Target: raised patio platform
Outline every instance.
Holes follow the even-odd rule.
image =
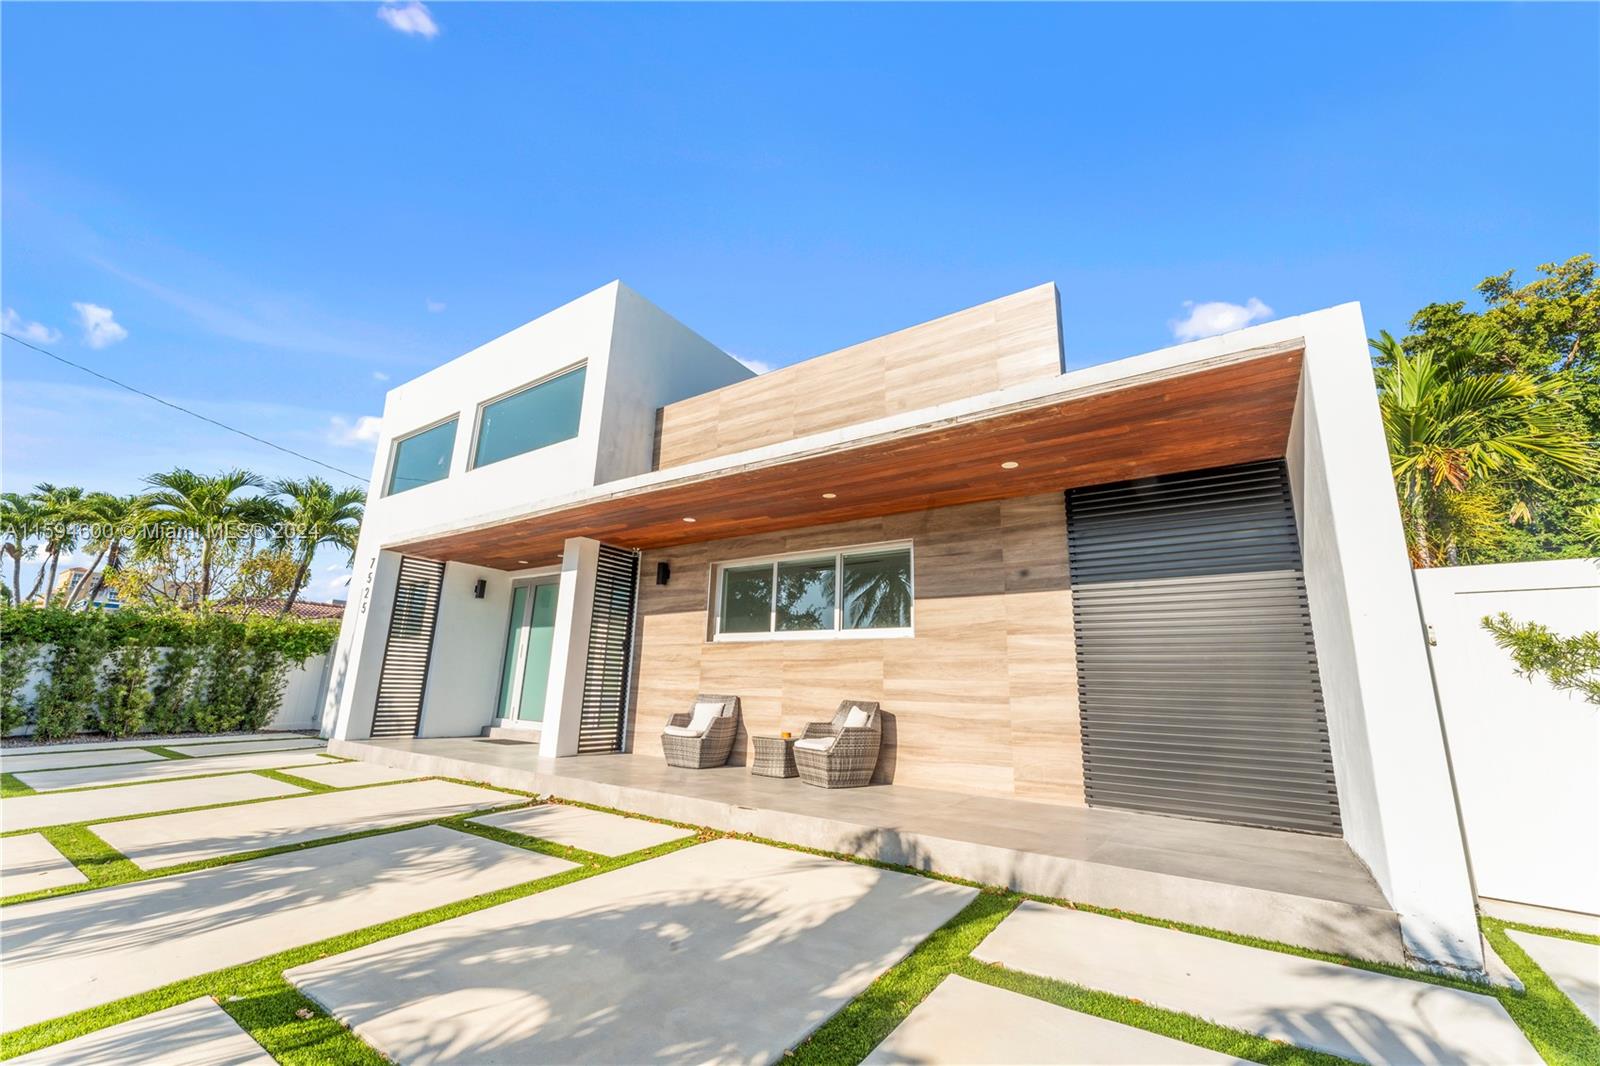
[[[1364,866],[1342,839],[891,785],[834,791],[808,787],[797,780],[755,777],[743,766],[694,771],[668,767],[659,759],[641,755],[603,755],[540,760],[535,746],[480,738],[330,740],[329,753],[432,775],[455,777],[908,866],[1022,891],[1175,920],[1403,966],[1399,921]]]

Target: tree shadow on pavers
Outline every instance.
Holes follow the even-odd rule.
[[[146,881],[6,907],[0,935],[4,960],[12,966],[44,961],[60,953],[88,961],[100,954],[153,946],[244,925],[271,914],[330,904],[367,892],[375,884],[410,881],[449,872],[468,875],[471,862],[493,865],[494,856],[476,857],[464,848],[442,847],[435,838],[425,842],[392,844],[383,865],[354,878],[346,862],[316,866],[310,860],[330,854],[320,848]],[[362,926],[361,915],[354,915],[350,928]]]
[[[614,904],[592,898],[615,873],[540,894],[290,971],[289,978],[391,1058],[491,1062],[580,1062],[772,1061],[815,1029],[965,904],[967,892],[907,875],[791,853],[783,868],[722,884],[656,885],[644,876]],[[632,868],[643,874],[660,859]]]
[[[1340,999],[1336,994],[1316,1009],[1262,1009],[1252,1029],[1269,1038],[1366,1062],[1455,1063],[1475,1061],[1515,1063],[1538,1060],[1517,1026],[1494,996],[1345,967],[1341,979],[1372,984],[1375,994],[1385,998],[1391,1016],[1380,1014],[1369,1006]],[[1325,973],[1323,964],[1308,963],[1304,968],[1308,977]],[[1393,1015],[1411,1019],[1399,1021]]]

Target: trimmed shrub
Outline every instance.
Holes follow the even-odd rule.
[[[125,737],[138,731],[143,725],[153,700],[150,688],[150,666],[153,650],[138,644],[128,644],[113,650],[106,658],[99,695],[99,724],[102,731],[112,737]]]
[[[68,737],[85,730],[94,712],[101,670],[109,645],[106,627],[91,623],[79,627],[74,640],[51,644],[48,676],[37,696],[34,727],[37,738],[48,740]]]
[[[26,724],[30,709],[29,701],[23,699],[23,689],[30,675],[40,647],[35,641],[15,638],[4,633],[0,647],[0,735],[8,734]]]

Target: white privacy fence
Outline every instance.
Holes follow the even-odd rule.
[[[1565,636],[1600,629],[1600,558],[1428,569],[1415,572],[1418,593],[1431,644],[1430,651],[1477,891],[1482,896],[1589,913],[1600,913],[1600,708],[1575,693],[1558,691],[1542,679],[1517,676],[1511,658],[1480,625],[1483,618],[1505,612],[1518,622],[1538,622]]]
[[[279,707],[268,725],[267,729],[300,730],[319,728],[329,678],[332,651],[307,658],[302,666],[291,668]],[[34,661],[28,682],[22,688],[22,697],[30,705],[38,687],[48,675],[49,646],[42,646]],[[29,726],[15,731],[12,735],[30,735],[33,729]],[[157,655],[165,655],[166,649],[157,649]]]

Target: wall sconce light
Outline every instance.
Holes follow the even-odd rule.
[[[486,590],[486,579],[479,578],[474,585],[473,595],[475,599],[481,599],[485,598]]]
[[[659,561],[656,566],[656,572],[655,583],[663,587],[669,583],[670,573],[670,567],[668,562],[664,561]]]

